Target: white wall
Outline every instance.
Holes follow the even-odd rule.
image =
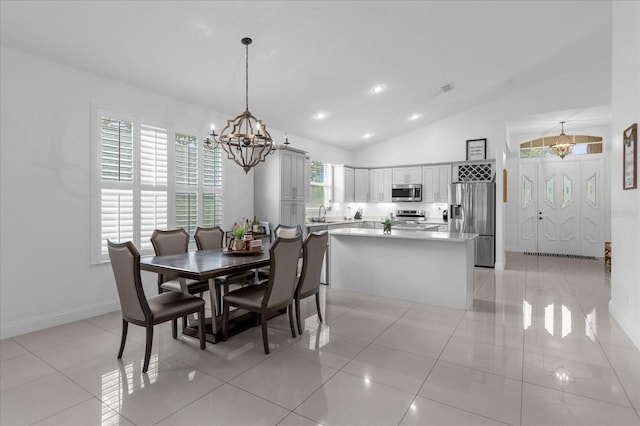
[[[213,120],[219,127],[229,116],[57,64],[2,47],[0,51],[0,122],[0,218],[0,337],[7,337],[119,309],[119,305],[110,265],[90,265],[90,181],[91,105],[173,124],[174,130],[201,136],[205,134]],[[253,187],[253,171],[246,175],[242,169],[230,161],[224,161],[224,225],[228,228],[236,221],[253,214]],[[329,147],[325,151],[337,161],[351,160],[350,153]],[[150,293],[155,293],[155,276],[143,271],[145,286]],[[310,151],[322,151],[322,145],[305,139],[304,146]],[[297,138],[290,136],[291,143],[297,144]],[[274,135],[283,133],[273,129]]]
[[[613,3],[612,118],[612,142],[611,181],[612,219],[611,238],[612,246],[611,299],[609,306],[610,312],[622,327],[637,347],[640,348],[640,263],[640,189],[622,190],[623,163],[622,140],[622,132],[633,123],[640,123],[640,29],[637,24],[640,19],[640,3],[631,1]]]

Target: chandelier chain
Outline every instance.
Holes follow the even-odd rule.
[[[248,76],[249,65],[248,58],[248,52],[249,44],[245,44],[246,49],[246,53],[245,72],[245,77],[246,75],[245,81],[245,85],[246,111],[248,111],[249,110],[248,105],[248,87],[249,83]]]

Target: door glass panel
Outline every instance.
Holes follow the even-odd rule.
[[[550,176],[545,182],[545,200],[550,206],[555,207],[554,190],[554,184],[555,180],[553,176]]]
[[[523,208],[526,208],[533,200],[532,189],[533,191],[533,183],[528,177],[523,175],[522,177],[523,189]]]
[[[586,182],[587,198],[588,202],[593,206],[597,208],[597,172],[588,178]]]
[[[572,184],[573,183],[571,179],[566,176],[563,176],[563,207],[565,207],[570,203],[573,201]]]

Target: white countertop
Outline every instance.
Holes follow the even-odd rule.
[[[320,227],[329,227],[333,225],[339,225],[352,224],[356,225],[362,223],[370,222],[383,223],[386,218],[376,217],[366,217],[366,215],[363,219],[359,219],[343,220],[339,218],[335,217],[328,217],[325,222],[306,222],[305,225],[307,228]],[[446,225],[449,223],[443,221],[442,218],[437,218],[429,217],[424,220],[416,221],[417,223],[427,225]]]
[[[477,238],[478,234],[464,233],[457,233],[430,231],[397,230],[392,227],[391,234],[384,234],[382,229],[347,228],[343,228],[329,231],[331,235],[342,236],[369,237],[378,238],[397,239],[435,240],[454,242],[466,242]]]

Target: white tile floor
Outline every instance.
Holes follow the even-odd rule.
[[[306,332],[296,339],[290,337],[286,315],[269,322],[271,355],[263,355],[260,329],[252,329],[224,343],[209,346],[201,352],[196,341],[184,337],[173,341],[168,324],[157,329],[149,374],[140,374],[145,332],[132,325],[123,361],[116,360],[121,322],[117,312],[0,341],[0,424],[9,426],[27,424],[52,425],[207,425],[428,425],[640,425],[640,353],[608,313],[609,277],[600,261],[538,257],[509,253],[507,271],[477,269],[476,299],[473,308],[467,312],[322,288],[324,324],[318,324],[313,298],[303,302]],[[564,391],[552,373],[562,366],[571,374]]]

